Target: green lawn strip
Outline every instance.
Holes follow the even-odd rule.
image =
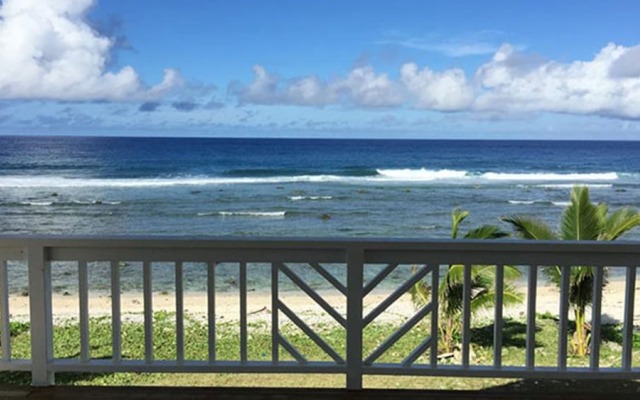
[[[65,385],[133,385],[237,386],[344,387],[344,375],[294,374],[206,374],[120,373],[114,374],[58,373],[55,382]],[[365,386],[370,387],[452,389],[483,389],[502,386],[506,390],[521,390],[538,387],[545,388],[546,381],[519,381],[512,379],[482,379],[377,376],[365,378]],[[558,324],[554,316],[542,315],[536,319],[536,366],[555,365],[557,356]],[[154,316],[154,358],[159,361],[176,359],[175,313],[157,312]],[[503,327],[503,366],[524,366],[526,327],[522,321],[506,320]],[[190,360],[206,360],[208,356],[208,328],[205,322],[186,316],[185,321],[185,359]],[[54,353],[57,358],[78,358],[80,338],[78,320],[69,320],[54,327]],[[220,360],[239,360],[240,339],[238,322],[226,322],[216,325],[216,357]],[[267,322],[249,323],[247,348],[248,360],[271,361],[271,331]],[[489,365],[493,363],[493,326],[490,322],[480,323],[472,329],[472,365]],[[109,317],[91,319],[90,324],[91,357],[97,359],[111,359],[111,321]],[[428,325],[417,325],[375,362],[400,362],[425,338],[430,330]],[[124,359],[144,360],[144,322],[122,322],[122,346]],[[298,328],[290,324],[281,326],[281,334],[310,361],[331,361],[330,357]],[[620,366],[622,336],[621,327],[616,325],[605,325],[602,330],[601,367]],[[345,358],[346,329],[334,324],[318,323],[312,327],[341,357]],[[364,355],[368,355],[391,335],[398,327],[392,324],[372,324],[364,330]],[[12,328],[12,358],[28,358],[30,351],[30,334],[27,324],[14,324]],[[30,384],[30,373],[4,372],[0,374],[0,384]],[[640,365],[640,333],[634,335],[634,365]],[[572,366],[588,366],[589,357],[569,357],[568,364]],[[460,364],[459,353],[440,360],[440,364]],[[293,360],[282,347],[280,351],[281,360]],[[428,362],[428,354],[418,359],[419,363]],[[598,381],[594,386],[597,391],[604,386]],[[569,391],[573,384],[562,381]]]

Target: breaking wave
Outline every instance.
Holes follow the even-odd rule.
[[[287,212],[285,211],[266,212],[248,211],[220,211],[216,212],[205,212],[196,214],[199,216],[216,216],[229,217],[233,216],[246,217],[257,217],[278,218],[282,218],[286,216]]]
[[[324,174],[314,175],[253,177],[207,177],[199,176],[144,178],[75,178],[55,176],[8,176],[0,177],[0,188],[58,188],[109,187],[122,188],[188,186],[224,185],[245,184],[278,184],[303,182],[316,183],[328,182],[353,184],[364,183],[424,182],[480,184],[490,182],[539,182],[539,187],[570,187],[576,184],[586,184],[592,187],[610,187],[611,184],[589,182],[615,181],[619,179],[619,174],[615,172],[591,173],[569,173],[565,174],[549,173],[521,173],[475,172],[448,169],[432,170],[422,168],[420,169],[377,169],[374,174],[361,176]],[[307,200],[325,199],[322,196],[308,196]]]

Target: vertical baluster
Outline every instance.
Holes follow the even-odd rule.
[[[494,367],[498,369],[502,367],[502,338],[503,316],[504,281],[504,265],[496,265],[495,284],[495,299],[494,332]]]
[[[432,341],[430,353],[430,362],[431,368],[436,368],[438,360],[437,358],[438,352],[438,323],[439,305],[438,301],[439,291],[439,265],[435,264],[431,274],[431,301],[433,305],[431,315],[431,335]]]
[[[112,313],[112,360],[116,363],[120,363],[122,359],[121,332],[121,305],[120,272],[120,267],[119,262],[110,261],[111,275],[111,291]]]
[[[89,328],[88,288],[88,273],[87,262],[81,259],[78,263],[78,276],[79,298],[79,313],[80,335],[80,356],[81,362],[88,362],[90,357]]]
[[[633,338],[634,324],[634,310],[637,266],[626,266],[626,280],[625,295],[624,314],[623,337],[622,368],[627,371],[631,370],[632,364]]]
[[[153,316],[152,293],[152,276],[151,263],[148,261],[143,261],[143,292],[144,314],[145,349],[145,362],[149,364],[153,362],[154,358],[153,349]]]
[[[558,360],[558,369],[565,370],[567,365],[567,342],[568,322],[569,300],[570,281],[571,269],[573,267],[567,266],[561,266],[561,273],[560,302],[559,318]]]
[[[279,267],[280,263],[271,263],[271,270],[272,274],[271,277],[271,294],[272,302],[271,306],[272,316],[272,363],[279,363],[279,312],[278,308],[279,292]]]
[[[30,316],[32,376],[32,386],[48,386],[54,384],[55,378],[54,373],[49,369],[49,364],[53,357],[52,313],[51,298],[51,265],[48,259],[47,248],[33,241],[27,248],[28,259]]]
[[[462,351],[462,360],[463,368],[468,368],[470,361],[470,334],[471,312],[471,265],[464,265],[463,297],[463,314]]]
[[[182,364],[184,361],[184,309],[183,282],[183,262],[181,261],[175,263],[175,285],[176,293],[175,291],[176,301],[176,357],[178,364]]]
[[[355,247],[352,247],[347,250],[347,344],[346,342],[347,367],[346,387],[350,390],[358,390],[362,389],[363,362],[363,303],[364,293],[363,280],[364,258],[364,249]]]
[[[247,362],[247,285],[246,268],[247,266],[245,262],[241,262],[240,265],[240,335],[240,358],[241,362]]]
[[[592,370],[599,370],[600,349],[601,327],[601,315],[602,293],[604,266],[596,266],[594,273],[594,280],[592,300],[592,314],[591,347],[590,366]]]
[[[8,273],[8,266],[6,260],[0,259],[0,336],[0,342],[2,345],[2,354],[1,356],[3,361],[9,361],[11,358],[10,324],[9,311],[9,296]]]
[[[538,274],[536,265],[529,265],[528,287],[527,296],[527,312],[526,343],[526,365],[527,369],[531,370],[535,368],[535,353],[536,315],[537,277]]]
[[[208,306],[207,314],[208,324],[208,348],[209,352],[208,357],[209,362],[212,363],[216,360],[216,337],[215,314],[215,262],[207,262],[207,290],[208,298],[207,296]]]

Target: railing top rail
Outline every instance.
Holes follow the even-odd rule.
[[[21,236],[7,235],[0,235],[0,247],[19,247],[30,244],[35,244],[50,247],[166,247],[168,243],[176,247],[194,248],[211,247],[238,247],[255,248],[259,247],[306,248],[331,247],[335,248],[350,247],[360,247],[370,249],[424,250],[429,249],[448,250],[458,248],[485,250],[500,249],[507,245],[514,249],[530,250],[537,247],[546,252],[561,252],[584,248],[596,251],[627,252],[640,253],[640,241],[530,241],[518,239],[485,240],[463,239],[383,238],[315,237],[243,237],[221,236],[124,236],[30,235]]]
[[[38,235],[20,236],[0,235],[0,248],[17,248],[32,245],[46,247],[81,248],[144,248],[151,249],[156,248],[211,249],[219,248],[234,249],[340,249],[358,248],[365,250],[404,251],[435,251],[442,252],[465,251],[489,253],[509,251],[517,252],[556,254],[563,253],[585,253],[602,254],[613,253],[640,254],[640,241],[531,241],[516,239],[486,240],[467,240],[404,238],[347,238],[343,237],[333,238],[265,237],[243,237],[135,236],[58,236]]]

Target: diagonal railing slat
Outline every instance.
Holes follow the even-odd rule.
[[[314,290],[300,278],[300,277],[284,264],[280,265],[280,270],[311,298],[330,315],[341,325],[346,328],[346,321],[344,317],[339,313],[330,305]]]
[[[281,311],[313,341],[317,345],[338,364],[343,364],[345,363],[344,359],[319,336],[287,306],[281,301],[278,301],[278,309]]]
[[[434,269],[432,265],[426,265],[420,269],[401,285],[367,315],[363,321],[364,326],[368,325],[383,312],[394,303],[412,287]]]
[[[433,304],[429,303],[421,308],[413,317],[408,320],[378,347],[364,360],[364,365],[369,365],[373,363],[408,332],[428,314],[433,311]]]
[[[389,264],[366,284],[364,288],[364,295],[366,296],[371,292],[392,272],[397,268],[398,264]]]
[[[285,338],[278,334],[277,338],[278,340],[278,344],[282,346],[299,364],[304,364],[308,363],[308,360],[288,341]]]
[[[345,286],[336,278],[320,264],[312,262],[308,264],[315,270],[330,283],[341,293],[346,296],[347,294],[347,290]]]
[[[423,355],[431,347],[433,352],[433,343],[438,341],[434,340],[435,336],[430,336],[424,340],[401,362],[401,366],[407,367],[411,367],[419,357]],[[435,354],[437,360],[437,350]]]

